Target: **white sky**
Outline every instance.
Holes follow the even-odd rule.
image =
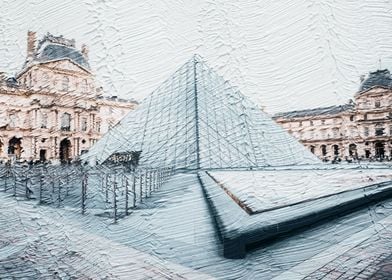
[[[154,0],[132,1],[82,0],[78,1],[64,0],[0,0],[0,70],[13,74],[20,69],[25,59],[27,30],[37,31],[39,38],[47,32],[75,39],[78,46],[85,42],[90,48],[90,63],[97,77],[97,81],[102,84],[107,94],[130,98],[140,99],[154,89],[195,53],[200,54],[215,69],[245,94],[254,98],[268,113],[345,103],[358,89],[360,75],[379,69],[381,60],[381,68],[392,68],[392,0],[348,0],[344,1],[330,0],[323,1],[311,0],[252,1],[246,0],[226,1],[200,0]]]

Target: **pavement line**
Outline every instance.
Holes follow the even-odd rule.
[[[286,279],[295,280],[300,280],[324,266],[346,252],[355,247],[372,236],[378,227],[385,228],[392,225],[392,215],[390,215],[385,218],[372,225],[366,229],[361,231],[342,241],[330,247],[326,250],[316,255],[297,265],[277,276],[272,279],[274,280],[282,280]]]

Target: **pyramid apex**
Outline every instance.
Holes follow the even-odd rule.
[[[193,54],[192,59],[193,61],[198,62],[204,62],[204,60],[202,56],[198,54],[194,53],[196,54]]]

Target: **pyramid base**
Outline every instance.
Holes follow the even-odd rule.
[[[207,172],[199,172],[198,175],[211,214],[213,218],[219,235],[223,245],[223,253],[224,257],[234,259],[246,257],[246,247],[263,245],[267,240],[304,227],[313,225],[327,219],[331,219],[355,210],[362,206],[392,197],[392,183],[391,181],[374,184],[358,189],[325,197],[320,198],[310,201],[305,201],[301,203],[250,215],[225,192]]]

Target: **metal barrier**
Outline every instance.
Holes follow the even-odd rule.
[[[93,167],[73,164],[63,165],[37,164],[33,165],[23,164],[4,165],[0,166],[0,189],[7,193],[11,192],[14,197],[32,200],[37,200],[38,204],[50,205],[56,207],[67,207],[75,209],[80,208],[82,214],[89,212],[97,215],[111,217],[116,223],[119,218],[128,216],[131,210],[139,207],[173,175],[174,169],[170,167],[158,168],[148,168],[129,170],[120,165],[101,165]]]

